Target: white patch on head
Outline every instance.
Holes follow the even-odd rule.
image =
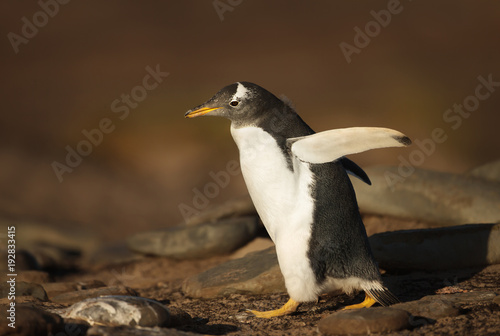
[[[235,101],[233,100],[239,101],[246,98],[249,94],[249,90],[242,84],[239,82],[236,83],[238,84],[236,92],[231,99],[231,101]]]

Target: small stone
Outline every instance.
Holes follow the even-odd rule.
[[[455,269],[481,266],[500,263],[500,224],[472,224],[441,228],[414,230],[405,230],[375,234],[369,238],[373,253],[381,268],[388,270],[421,270],[425,271]]]
[[[441,318],[458,316],[460,313],[459,309],[455,307],[454,303],[445,299],[440,298],[440,296],[429,296],[420,300],[407,302],[403,303],[399,303],[391,306],[391,308],[395,308],[404,310],[410,312],[414,316],[424,317],[428,319],[437,320]]]
[[[361,211],[367,213],[414,219],[438,223],[444,226],[472,223],[495,223],[500,222],[500,184],[486,179],[463,175],[432,171],[415,168],[410,173],[406,172],[404,177],[399,173],[399,167],[383,166],[378,166],[365,169],[372,182],[371,186],[365,184],[357,179],[352,179],[356,192],[358,203]]]
[[[103,296],[96,298],[92,298],[76,303],[65,311],[62,316],[66,318],[79,319],[86,321],[92,325],[97,324],[111,326],[117,326],[122,325],[134,327],[136,326],[143,327],[152,327],[156,326],[165,327],[169,326],[170,322],[170,314],[167,308],[162,304],[156,301],[140,297],[126,296]]]
[[[137,252],[151,255],[164,256],[177,259],[185,259],[204,258],[216,255],[229,253],[244,245],[255,237],[259,228],[258,217],[243,217],[239,218],[228,219],[215,223],[211,223],[190,227],[189,226],[170,228],[158,231],[152,231],[137,234],[128,239],[128,245],[130,249]]]
[[[132,289],[127,287],[119,286],[112,286],[108,287],[88,289],[69,292],[57,295],[51,298],[52,302],[64,304],[72,304],[90,298],[94,298],[102,296],[117,295],[131,295],[135,296],[138,294]]]
[[[47,295],[43,287],[39,284],[20,281],[15,281],[15,294],[17,297],[24,296],[31,296],[42,301],[47,301],[48,299]],[[11,288],[10,283],[4,282],[0,284],[0,297],[4,298],[8,296]]]
[[[222,204],[212,208],[209,208],[197,215],[192,216],[186,219],[185,224],[189,226],[193,226],[198,225],[205,223],[214,223],[222,219],[229,218],[248,216],[256,216],[257,212],[249,195],[241,197],[232,199]]]
[[[16,305],[15,318],[13,321],[9,320],[10,314],[6,309],[0,309],[0,335],[32,336],[33,335],[55,335],[64,330],[63,320],[59,315],[47,312],[34,307],[21,305]],[[15,330],[7,324],[14,322]]]
[[[366,308],[350,310],[344,310],[336,312],[331,315],[326,317],[319,321],[318,326],[319,331],[324,335],[362,335],[374,333],[380,333],[397,331],[410,328],[410,314],[404,310],[387,307],[377,307],[375,308]]]
[[[224,297],[235,293],[244,294],[263,294],[286,293],[285,283],[278,264],[275,248],[272,247],[262,251],[249,254],[246,257],[229,261],[190,278],[186,279],[183,285],[183,289],[186,294],[192,297],[207,298]]]

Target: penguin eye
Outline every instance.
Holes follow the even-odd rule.
[[[238,101],[234,100],[230,102],[230,105],[234,107],[238,105],[240,103]]]

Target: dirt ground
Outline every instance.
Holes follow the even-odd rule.
[[[296,313],[290,316],[268,319],[242,318],[246,309],[267,310],[276,309],[287,301],[287,295],[254,296],[235,294],[228,297],[215,299],[196,299],[185,296],[181,289],[182,283],[185,278],[225,261],[229,257],[219,257],[195,261],[176,261],[163,258],[146,257],[136,261],[93,269],[89,268],[77,274],[66,275],[57,280],[64,281],[78,281],[98,279],[109,285],[124,285],[135,289],[141,296],[157,300],[171,307],[180,308],[192,317],[185,325],[176,329],[210,335],[319,335],[317,324],[323,318],[331,314],[343,306],[362,301],[362,295],[351,296],[343,295],[338,296],[330,295],[322,296],[317,303],[305,304],[301,305]],[[478,269],[465,269],[453,271],[426,273],[392,274],[384,273],[384,280],[390,286],[403,302],[417,300],[427,295],[443,293],[492,291],[500,293],[500,264]],[[412,321],[413,329],[394,333],[390,335],[498,335],[500,328],[500,306],[494,303],[477,303],[462,305],[459,316],[440,319],[433,324],[418,316]],[[45,308],[62,308],[63,306],[45,302]]]

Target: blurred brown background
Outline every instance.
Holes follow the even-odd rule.
[[[56,6],[55,0],[47,0],[45,6],[53,17],[38,13],[45,10],[38,2],[5,1],[1,2],[2,108],[0,126],[0,216],[10,219],[39,221],[48,225],[86,229],[116,240],[138,231],[178,224],[183,221],[178,205],[193,206],[194,188],[201,190],[212,180],[210,172],[225,171],[227,162],[237,158],[237,151],[228,130],[229,121],[213,118],[183,119],[184,111],[203,102],[224,86],[236,81],[252,81],[279,95],[284,94],[292,101],[303,118],[317,131],[350,126],[384,126],[402,131],[413,139],[428,139],[435,128],[442,128],[449,138],[421,163],[422,168],[460,173],[497,158],[500,147],[498,139],[500,88],[487,99],[455,130],[442,118],[445,111],[474,93],[480,76],[500,82],[500,3],[493,1],[400,1],[397,13],[348,63],[339,46],[342,41],[354,46],[355,27],[362,29],[375,18],[370,12],[388,9],[388,1],[352,2],[304,1],[74,1]],[[114,127],[81,163],[59,181],[51,165],[55,161],[65,164],[66,146],[74,148],[85,138],[81,131],[96,129],[103,118],[109,118]],[[148,66],[157,67],[170,74],[123,118],[112,110],[112,103],[142,84]],[[352,157],[362,166],[399,163],[398,155],[408,158],[414,147],[406,149],[373,151]],[[239,174],[209,202],[213,205],[247,192]],[[10,32],[22,36],[26,21],[38,23],[37,32],[24,30],[34,36],[17,45],[17,54],[9,38]]]

